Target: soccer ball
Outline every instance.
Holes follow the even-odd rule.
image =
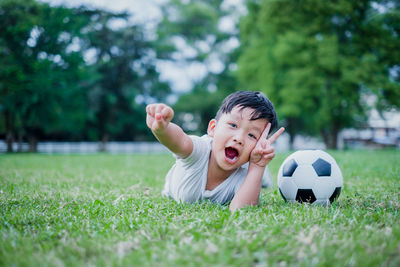
[[[278,183],[279,191],[285,201],[302,203],[306,202],[314,204],[327,205],[331,204],[340,194],[343,184],[343,179],[341,171],[334,158],[324,151],[318,150],[301,150],[295,152],[286,158],[279,169],[278,176]]]

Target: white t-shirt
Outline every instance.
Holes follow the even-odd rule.
[[[208,166],[212,144],[212,138],[207,135],[201,137],[195,136],[190,136],[193,143],[193,151],[187,158],[183,159],[176,156],[177,160],[166,175],[166,180],[162,195],[170,197],[179,202],[185,202],[192,203],[206,199],[217,203],[224,204],[232,200],[233,197],[242,184],[247,174],[247,164],[246,164],[239,168],[224,181],[211,191],[206,189]]]

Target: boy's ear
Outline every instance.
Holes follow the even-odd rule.
[[[207,133],[210,137],[214,137],[215,128],[217,123],[218,122],[214,119],[210,120],[210,121],[208,125]]]

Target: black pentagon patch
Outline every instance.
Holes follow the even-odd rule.
[[[313,203],[316,199],[316,198],[312,190],[313,189],[298,189],[296,196],[296,200],[299,202],[304,203],[302,202]]]
[[[282,197],[286,202],[287,200],[285,196],[284,196],[280,188],[279,187],[279,191]]]
[[[291,177],[293,174],[298,165],[294,159],[292,159],[286,163],[283,168],[282,176],[284,176]]]
[[[332,195],[329,199],[330,203],[331,203],[338,198],[341,192],[342,187],[341,189],[341,187],[336,187]]]
[[[318,176],[330,176],[331,174],[331,164],[328,162],[320,158],[319,159],[315,161],[312,165],[316,172]]]

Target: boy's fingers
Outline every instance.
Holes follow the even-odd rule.
[[[255,155],[260,154],[261,154],[261,150],[257,148],[253,150],[253,152]]]
[[[270,143],[270,144],[274,143],[279,136],[284,132],[285,129],[286,128],[282,127],[277,131],[268,139]]]
[[[173,110],[169,107],[165,107],[162,111],[162,115],[164,119],[168,121],[172,120],[174,114]]]
[[[156,105],[155,112],[156,113],[161,113],[162,109],[164,108],[163,105],[159,104],[160,105]]]
[[[156,113],[155,116],[155,120],[153,124],[153,128],[154,130],[158,129],[163,128],[164,124],[164,121],[162,116],[161,113]]]
[[[274,147],[272,146],[267,147],[266,149],[264,149],[263,153],[265,154],[269,154],[274,152]]]
[[[265,128],[260,139],[263,140],[267,139],[269,132],[271,128],[271,123],[268,123]]]
[[[264,157],[264,159],[271,159],[275,157],[275,153],[268,153],[270,154],[265,154]]]
[[[153,104],[150,109],[151,111],[151,115],[154,116],[155,116],[156,112],[156,110],[157,106],[154,104]]]
[[[163,120],[162,119],[163,117],[161,113],[157,112],[159,113],[154,114],[156,115],[154,116],[157,121]]]
[[[146,107],[146,112],[150,115],[154,115],[153,112],[153,106],[154,105],[150,104]]]
[[[274,147],[269,145],[268,146],[268,141],[265,142],[267,143],[260,145],[262,146],[259,146],[254,149],[254,153],[261,154],[268,154],[274,152]]]

